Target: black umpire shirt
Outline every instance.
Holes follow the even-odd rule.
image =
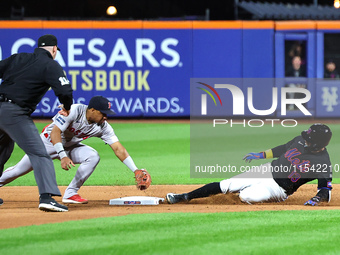
[[[24,53],[14,54],[10,57],[0,61],[0,77],[3,81],[0,87],[0,94],[4,95],[6,99],[12,100],[13,102],[22,107],[31,109],[31,113],[35,110],[37,105],[48,90],[51,87],[61,103],[64,104],[65,109],[69,110],[73,100],[72,89],[63,69],[58,62],[54,61],[51,53],[44,49],[40,48],[36,48],[33,53]]]
[[[305,145],[305,141],[301,136],[297,136],[292,140],[285,144],[276,147],[272,149],[273,155],[276,159],[272,161],[273,178],[282,188],[286,190],[287,195],[291,195],[302,185],[315,179],[318,179],[318,189],[319,191],[317,195],[324,201],[329,200],[329,192],[332,188],[331,182],[332,180],[332,167],[329,155],[326,148],[322,151],[318,153],[311,153]]]

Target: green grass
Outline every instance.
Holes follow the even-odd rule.
[[[146,214],[76,221],[0,230],[0,254],[146,254],[298,254],[338,254],[338,247],[340,220],[339,210],[327,211],[275,211],[199,214],[201,213]],[[148,169],[152,176],[154,184],[187,184],[208,183],[217,179],[190,178],[190,124],[157,124],[135,123],[131,124],[113,123],[113,127],[120,140],[131,155],[138,167]],[[242,157],[248,152],[264,150],[286,142],[310,125],[302,124],[295,128],[288,128],[264,126],[263,128],[242,128],[226,129],[225,136],[221,137],[225,145],[224,152],[227,160],[236,165],[244,164]],[[110,147],[97,138],[92,138],[84,142],[97,150],[101,156],[101,161],[96,169],[85,185],[134,185],[133,173],[116,158]],[[332,124],[333,138],[328,148],[333,164],[338,164],[338,153],[340,149],[340,140],[337,135],[340,131],[340,125]],[[55,161],[58,185],[68,185],[75,173],[76,167],[68,172],[61,169],[59,161]],[[26,185],[36,185],[33,172],[16,180],[9,185],[15,186]],[[17,146],[6,167],[16,164],[24,154]],[[203,157],[208,156],[207,149],[204,145],[199,148]],[[48,123],[36,124],[40,130]],[[203,134],[204,139],[208,141],[211,135]],[[265,163],[263,159],[250,164]]]
[[[338,254],[339,250],[338,246],[340,221],[340,215],[338,210],[329,210],[327,211],[274,211],[208,214],[204,213],[190,213],[130,215],[110,218],[101,218],[55,224],[48,224],[37,226],[0,230],[0,254],[122,254],[258,254]]]
[[[120,141],[132,157],[138,167],[148,169],[152,175],[154,184],[174,184],[182,178],[188,183],[190,183],[189,165],[190,164],[189,149],[189,124],[145,124],[141,123],[125,124],[116,123],[112,125]],[[91,138],[83,142],[96,149],[99,153],[101,157],[101,161],[92,175],[86,182],[85,185],[134,185],[133,174],[115,155],[111,148],[98,138]],[[74,176],[76,168],[73,168],[67,172],[61,169],[59,160],[55,160],[54,163],[56,170],[58,185],[68,185]],[[33,172],[28,175],[21,177],[9,184],[15,186],[26,185],[24,186],[36,185],[34,179]],[[24,154],[16,145],[15,151],[5,167],[11,166],[17,163]],[[37,123],[38,130],[41,130],[47,123]],[[173,173],[177,178],[173,179]]]
[[[173,124],[169,123],[165,124],[159,123],[113,123],[112,125],[118,137],[130,154],[139,168],[145,168],[152,174],[153,184],[199,184],[208,183],[212,181],[218,181],[224,178],[190,178],[190,125],[181,123]],[[221,154],[225,155],[226,163],[234,165],[238,167],[245,164],[242,157],[249,152],[253,152],[265,150],[287,142],[303,130],[308,128],[311,124],[300,124],[294,128],[284,128],[277,124],[273,129],[269,124],[261,128],[239,127],[219,127],[225,129],[225,134],[220,139],[224,142],[223,151]],[[115,156],[111,148],[100,139],[96,138],[91,138],[84,142],[97,150],[101,156],[101,160],[95,171],[84,185],[134,185],[133,173]],[[339,164],[338,157],[338,153],[340,150],[340,139],[338,135],[340,132],[340,125],[336,124],[330,125],[333,132],[333,138],[328,148],[333,164]],[[60,166],[60,161],[56,160],[54,161],[57,177],[57,181],[59,185],[68,185],[74,176],[76,168],[66,171],[62,170]],[[29,173],[28,175],[21,177],[9,184],[13,186],[29,186],[36,185],[34,178],[33,173]],[[5,166],[6,167],[12,166],[18,162],[24,154],[21,149],[16,146],[12,156]],[[210,156],[206,146],[200,146],[201,154],[202,158]],[[203,133],[202,138],[209,140],[215,134],[209,134]],[[260,161],[254,161],[249,165],[257,165],[271,160],[262,160]],[[36,123],[40,131],[47,123]],[[339,183],[339,179],[335,179],[333,183]],[[334,177],[340,177],[338,172]]]

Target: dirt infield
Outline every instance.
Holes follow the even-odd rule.
[[[0,229],[42,224],[103,217],[119,216],[131,214],[154,213],[195,212],[207,213],[216,212],[262,211],[265,210],[303,210],[340,209],[340,194],[336,192],[340,187],[340,185],[333,185],[332,201],[317,207],[311,207],[303,206],[303,203],[316,194],[316,185],[304,185],[286,201],[281,203],[268,203],[253,205],[241,203],[237,196],[233,194],[223,195],[217,195],[212,197],[193,200],[187,204],[178,204],[172,205],[166,204],[162,204],[155,206],[144,206],[140,205],[128,206],[109,206],[109,200],[115,198],[129,196],[147,196],[164,197],[168,192],[181,193],[190,191],[202,185],[155,185],[144,191],[138,191],[135,186],[83,186],[79,193],[85,198],[89,199],[89,203],[82,205],[69,205],[69,212],[59,213],[49,213],[38,210],[38,192],[37,187],[2,187],[0,190],[0,197],[4,199],[4,204],[0,208]],[[60,187],[62,194],[66,187]],[[56,200],[61,202],[61,198],[57,197]]]

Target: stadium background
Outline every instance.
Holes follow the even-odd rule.
[[[267,109],[271,104],[271,88],[275,86],[279,88],[296,84],[310,90],[312,98],[305,106],[313,113],[313,117],[339,117],[339,110],[337,81],[323,79],[326,62],[333,61],[339,68],[340,64],[340,49],[339,16],[333,15],[331,21],[305,21],[309,14],[279,15],[273,17],[251,13],[241,4],[253,2],[236,0],[220,1],[172,1],[162,0],[158,1],[146,0],[140,1],[130,0],[124,1],[94,0],[82,1],[61,1],[54,5],[52,1],[29,0],[25,1],[16,0],[12,2],[5,2],[0,11],[0,33],[2,40],[0,44],[0,60],[18,52],[32,51],[36,45],[36,39],[42,33],[51,33],[57,36],[62,50],[56,59],[64,68],[75,92],[75,102],[86,103],[94,95],[104,95],[109,98],[118,114],[117,117],[190,117],[189,86],[190,78],[275,78],[256,87],[254,102],[258,109]],[[285,71],[289,68],[292,56],[291,52],[297,45],[301,47],[302,66],[306,69],[306,73],[297,79],[285,77]],[[332,8],[335,1],[325,0],[306,0],[297,2],[293,1],[259,1],[254,4],[282,4],[292,9],[297,6]],[[33,116],[38,117],[50,117],[57,113],[55,95],[50,91],[38,106]],[[110,5],[114,5],[118,11],[116,15],[107,15],[106,10]],[[304,117],[300,112],[290,111],[287,116]],[[317,9],[321,15],[309,17],[319,19],[324,18],[322,9]],[[245,91],[250,85],[245,82],[239,86]],[[284,22],[284,18],[297,19]],[[252,117],[248,110],[245,117]],[[261,16],[261,20],[252,20]]]
[[[109,98],[119,117],[190,117],[189,87],[190,78],[277,78],[257,86],[254,96],[258,109],[264,109],[272,104],[271,88],[275,86],[279,88],[292,83],[303,84],[312,94],[312,99],[307,103],[307,107],[314,117],[336,117],[340,115],[338,100],[337,80],[323,79],[325,64],[329,55],[338,60],[339,22],[334,21],[156,21],[0,21],[0,36],[7,39],[1,42],[0,57],[5,58],[16,52],[32,51],[36,45],[36,38],[41,34],[52,33],[58,37],[59,46],[62,50],[56,60],[63,66],[73,86],[75,102],[86,103],[93,95],[103,95]],[[285,77],[287,43],[300,42],[304,47],[305,55],[306,77]],[[52,117],[57,111],[58,104],[51,90],[42,100],[33,116],[38,117]],[[304,117],[299,112],[293,111],[289,115],[296,117]],[[244,90],[251,85],[246,83],[240,86]],[[325,46],[325,42],[333,46],[329,51]],[[328,39],[331,35],[334,39],[330,44]],[[264,96],[264,91],[269,96]]]

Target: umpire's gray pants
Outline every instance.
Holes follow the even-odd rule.
[[[22,108],[18,105],[7,102],[0,102],[0,174],[2,174],[3,167],[9,158],[14,148],[14,141],[28,155],[34,170],[35,177],[39,190],[39,194],[48,193],[58,196],[62,196],[57,185],[54,167],[52,160],[47,152],[36,127],[33,121],[29,115],[30,111],[26,108]]]

